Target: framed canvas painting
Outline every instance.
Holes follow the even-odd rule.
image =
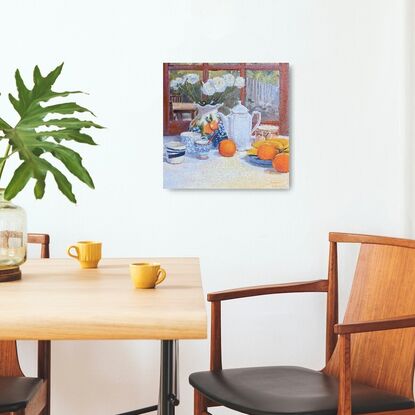
[[[289,63],[163,63],[163,172],[164,188],[169,189],[289,189],[290,144],[288,110]]]

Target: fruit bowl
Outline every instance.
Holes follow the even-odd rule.
[[[251,164],[258,167],[268,168],[272,167],[272,160],[264,160],[260,159],[255,155],[248,155],[246,158],[247,161]]]

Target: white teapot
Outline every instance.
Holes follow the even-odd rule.
[[[229,137],[234,140],[239,151],[247,150],[251,147],[252,135],[261,123],[261,113],[257,111],[253,111],[252,116],[247,109],[239,100],[237,105],[233,107],[229,115],[225,116],[224,114],[218,113],[223,122],[226,131]],[[258,119],[254,127],[252,128],[253,119],[256,114]]]

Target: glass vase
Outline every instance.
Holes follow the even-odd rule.
[[[26,230],[27,222],[25,210],[9,201],[4,198],[4,189],[0,189],[0,270],[15,268],[24,263],[26,259],[27,249],[27,232]]]

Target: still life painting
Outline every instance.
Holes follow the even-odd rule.
[[[163,122],[163,172],[164,188],[169,189],[289,189],[290,145],[288,111],[288,63],[164,63],[163,68],[164,81]]]

